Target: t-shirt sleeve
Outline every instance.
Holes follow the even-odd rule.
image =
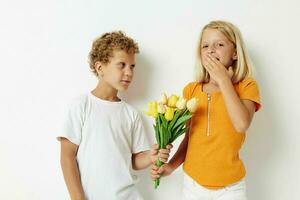
[[[145,127],[144,126],[140,115],[138,113],[137,115],[133,126],[132,139],[132,153],[138,153],[144,151],[146,151],[150,149],[150,146],[149,141],[146,135]]]
[[[260,93],[259,90],[258,86],[255,80],[250,78],[241,82],[239,88],[239,95],[240,99],[249,100],[253,101],[254,102],[256,107],[255,111],[258,111],[261,107]]]
[[[67,114],[64,121],[62,125],[61,132],[57,134],[57,138],[60,142],[61,138],[65,138],[77,145],[79,145],[81,141],[81,137],[82,129],[84,121],[84,111],[85,103],[83,102],[83,98],[78,98],[71,103],[68,109]]]

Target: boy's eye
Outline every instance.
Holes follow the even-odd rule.
[[[130,68],[132,71],[135,67],[135,65],[131,65]]]
[[[123,68],[127,65],[123,62],[120,62],[118,65],[122,68]]]
[[[202,48],[207,48],[209,46],[207,45],[203,45]]]

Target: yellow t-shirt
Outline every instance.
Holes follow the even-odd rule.
[[[216,92],[209,95],[202,90],[202,83],[192,82],[187,85],[183,91],[183,96],[187,99],[194,97],[199,98],[199,105],[191,120],[188,146],[185,161],[183,167],[184,171],[192,178],[202,186],[212,189],[216,189],[224,187],[240,180],[245,176],[246,172],[243,163],[239,157],[239,151],[245,139],[245,133],[238,133],[233,126],[229,115],[226,109],[224,100],[221,92]],[[255,102],[257,111],[261,108],[259,90],[254,79],[248,78],[234,85],[236,91],[240,98],[241,99],[246,99]]]

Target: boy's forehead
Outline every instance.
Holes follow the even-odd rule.
[[[136,53],[128,53],[127,51],[118,49],[114,49],[113,52],[112,58],[119,59],[131,59],[133,58],[134,60],[135,54]]]

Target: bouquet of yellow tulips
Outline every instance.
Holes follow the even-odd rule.
[[[153,125],[155,132],[155,137],[160,149],[165,148],[169,144],[170,144],[181,135],[187,131],[189,127],[186,126],[186,122],[192,117],[192,113],[194,113],[198,106],[198,100],[195,98],[193,98],[187,101],[187,100],[176,95],[172,95],[168,98],[164,92],[161,97],[160,101],[154,101],[149,103],[149,109],[146,113],[147,115],[152,116],[155,120],[155,124]],[[159,186],[160,182],[160,178],[155,180],[154,184],[155,190]],[[155,164],[159,167],[163,165],[164,163],[158,159]]]

